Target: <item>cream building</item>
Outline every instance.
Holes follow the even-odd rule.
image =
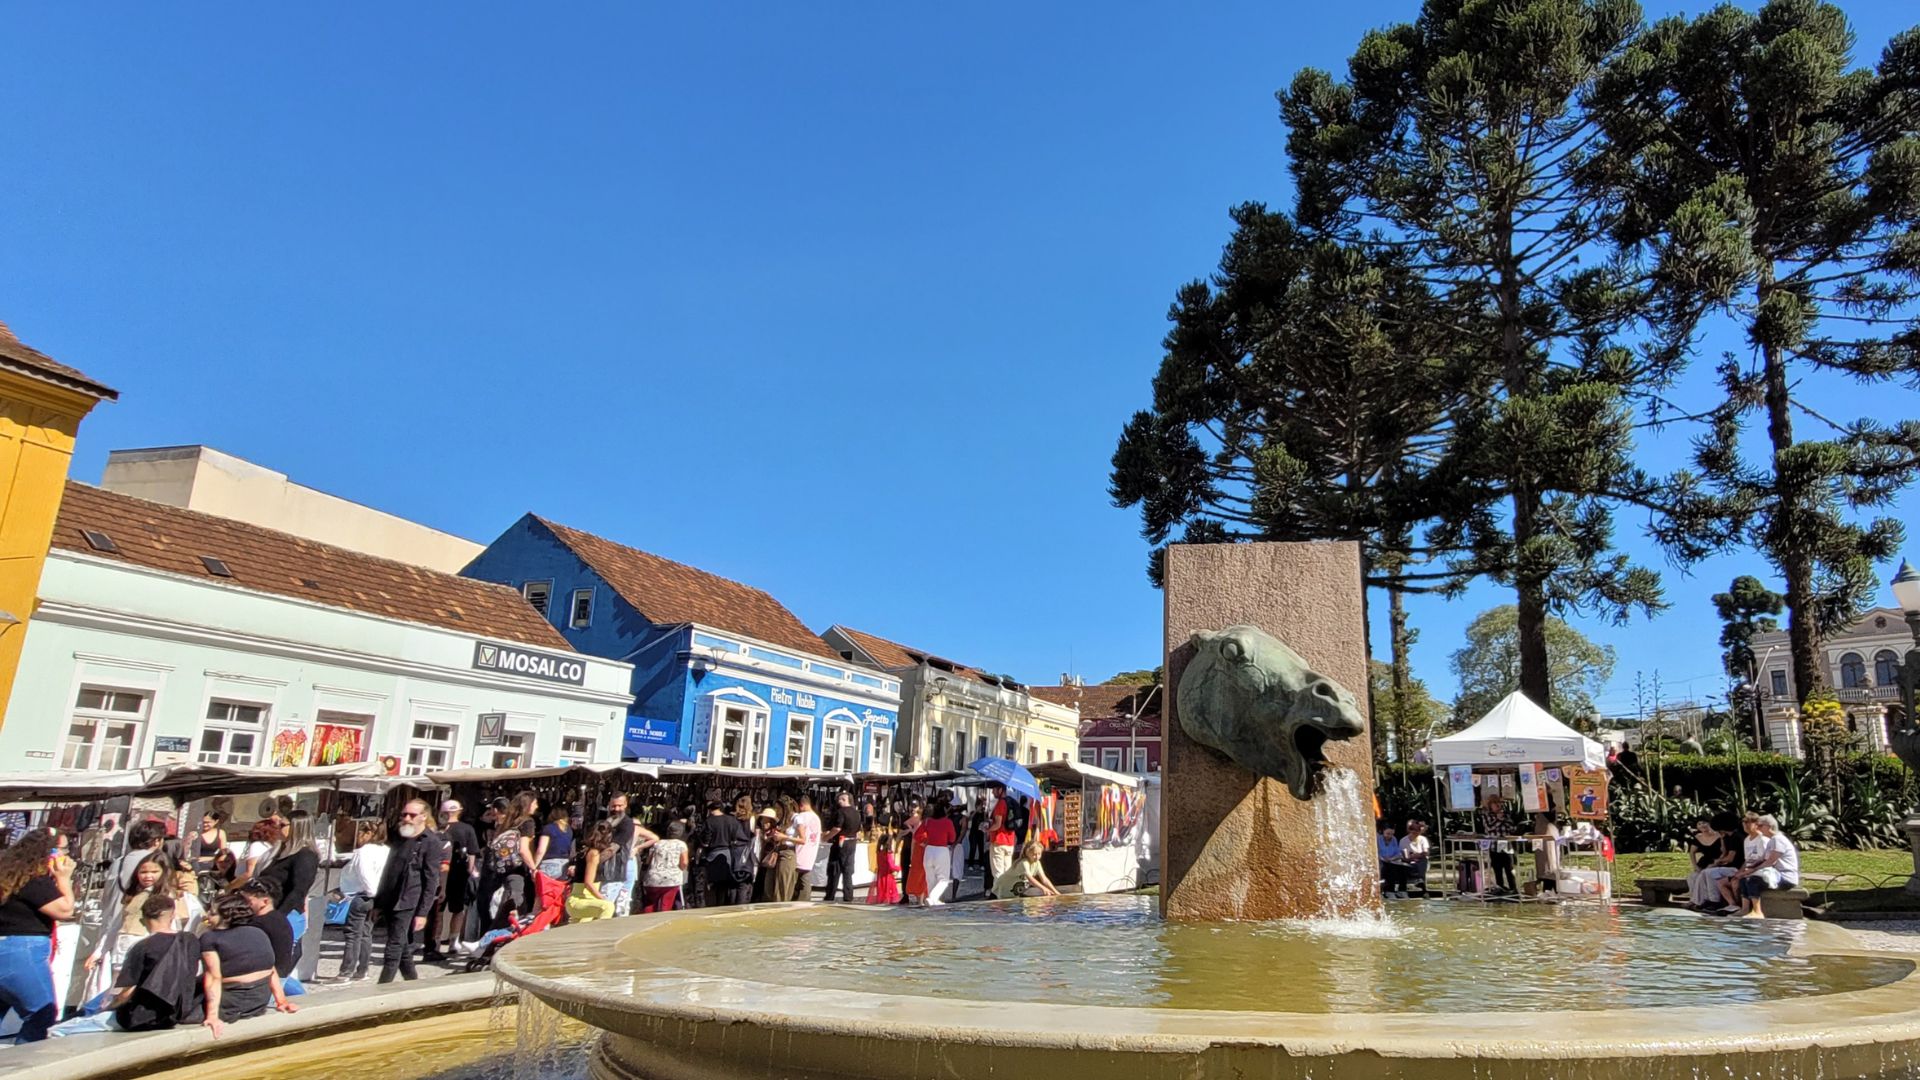
[[[1872,749],[1887,748],[1887,711],[1899,703],[1899,676],[1902,659],[1914,643],[1903,613],[1893,606],[1873,610],[1839,633],[1828,636],[1821,644],[1820,658],[1828,682],[1848,713],[1849,726]],[[1769,743],[1780,751],[1798,756],[1802,752],[1798,717],[1794,706],[1800,697],[1793,681],[1788,635],[1785,629],[1756,635],[1751,644],[1759,671]]]
[[[1075,708],[1045,700],[1023,683],[837,624],[820,636],[846,660],[879,668],[900,678],[900,707],[894,768],[903,771],[958,769],[981,757],[1002,757],[1028,764],[1077,759],[1079,713]]]
[[[100,486],[109,491],[243,522],[372,555],[450,573],[459,573],[485,546],[291,481],[285,474],[206,446],[193,445],[111,451]]]

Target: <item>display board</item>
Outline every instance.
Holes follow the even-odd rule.
[[[1082,794],[1078,789],[1061,792],[1059,816],[1062,846],[1071,847],[1079,847],[1082,842],[1083,823],[1082,816]]]

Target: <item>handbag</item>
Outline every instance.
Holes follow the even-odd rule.
[[[324,921],[325,925],[338,926],[345,925],[348,919],[351,900],[342,896],[341,900],[328,900]]]

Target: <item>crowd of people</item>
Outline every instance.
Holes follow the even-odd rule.
[[[206,812],[193,832],[171,839],[162,820],[137,820],[124,832],[125,854],[99,860],[97,886],[76,898],[74,837],[53,829],[30,829],[0,850],[0,1006],[23,1017],[18,1042],[91,1031],[139,1031],[202,1023],[218,1037],[226,1025],[275,1010],[292,1012],[307,989],[295,975],[323,857],[344,859],[326,899],[329,921],[345,925],[341,965],[328,982],[415,980],[420,962],[462,961],[477,967],[504,941],[557,924],[747,902],[855,901],[856,864],[864,849],[871,876],[866,903],[936,907],[958,898],[960,884],[978,873],[980,897],[1057,895],[1041,861],[1056,835],[1032,825],[1027,802],[996,787],[968,802],[958,791],[882,802],[837,791],[818,809],[808,793],[653,809],[653,829],[641,824],[627,794],[613,794],[600,806],[544,805],[532,790],[490,800],[473,822],[460,800],[407,800],[384,818],[326,820],[279,802],[236,841],[222,812]],[[56,925],[79,918],[96,901],[100,931],[85,947],[83,1006],[62,1023],[51,970]]]

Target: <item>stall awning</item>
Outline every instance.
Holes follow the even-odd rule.
[[[575,773],[584,779],[590,776],[626,775],[641,779],[653,779],[657,777],[657,766],[643,763],[623,762],[525,768],[474,768],[442,771],[427,774],[426,779],[435,785],[444,787],[459,784],[540,780]]]
[[[23,801],[57,803],[84,803],[140,793],[147,781],[146,770],[95,771],[91,770],[42,770],[0,773],[0,801]]]
[[[1057,784],[1078,784],[1090,779],[1097,782],[1139,788],[1144,782],[1141,776],[1118,772],[1066,759],[1058,759],[1052,762],[1029,765],[1028,769],[1038,778],[1047,779]]]
[[[648,767],[658,770],[658,776],[663,779],[701,776],[747,780],[794,780],[812,783],[852,784],[852,776],[846,773],[793,767],[765,768],[742,768],[683,763],[679,764],[663,764]]]
[[[1430,748],[1432,764],[1439,768],[1450,765],[1517,765],[1524,762],[1545,765],[1578,765],[1597,770],[1605,765],[1605,750],[1599,743],[1572,730],[1519,691],[1507,696],[1482,718],[1462,732],[1434,740]]]
[[[150,770],[148,780],[140,794],[151,796],[171,796],[185,800],[303,788],[343,786],[353,781],[384,779],[388,776],[378,762],[360,762],[337,765],[295,768],[274,768],[197,764],[181,764]]]

